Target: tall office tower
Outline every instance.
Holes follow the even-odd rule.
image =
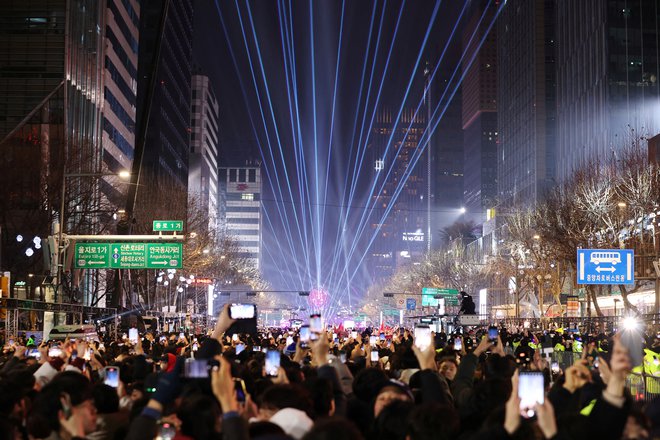
[[[107,0],[105,37],[106,43],[105,61],[103,127],[103,160],[107,171],[117,173],[123,170],[131,170],[135,147],[136,127],[136,105],[138,66],[138,54],[140,7],[138,0]],[[125,204],[125,195],[128,189],[127,185],[111,186],[104,179],[103,184],[104,192],[116,206]]]
[[[462,129],[462,91],[460,86],[452,97],[452,92],[456,87],[456,83],[449,81],[452,72],[442,70],[437,73],[432,89],[432,100],[435,106],[440,106],[440,111],[446,109],[432,137],[432,146],[434,158],[432,174],[434,193],[431,230],[434,238],[433,248],[443,245],[440,231],[461,218],[460,209],[464,204],[463,198],[464,186],[464,162],[463,143],[464,133]]]
[[[217,229],[218,207],[218,139],[219,105],[212,87],[207,76],[197,74],[192,76],[191,142],[189,161],[188,190],[189,198],[195,201],[208,218],[208,229],[213,230]]]
[[[639,135],[653,136],[660,131],[660,82],[659,43],[660,7],[656,0],[641,0],[636,2],[587,0],[581,1],[559,0],[557,4],[557,37],[558,161],[558,179],[562,181],[570,177],[573,171],[585,162],[612,157],[612,153],[623,146],[629,138],[631,128]]]
[[[38,1],[7,0],[0,2],[0,149],[0,216],[4,237],[20,234],[43,237],[51,233],[53,220],[60,211],[61,190],[64,173],[102,173],[102,124],[104,40],[103,36],[105,13],[102,2],[94,0],[60,0]],[[91,202],[97,201],[98,178],[67,178],[65,231],[91,232],[99,227],[99,215],[88,215],[98,211],[98,206],[91,206]],[[21,272],[31,265],[26,243],[11,244],[3,239],[3,269]],[[78,215],[71,215],[74,206]],[[14,262],[13,255],[20,256]]]
[[[480,48],[478,46],[495,14],[497,6],[494,2],[485,12],[488,2],[481,0],[474,2],[471,17],[463,33],[463,50],[467,52],[462,68],[465,76],[462,85],[462,127],[464,131],[464,205],[467,211],[466,216],[478,224],[483,223],[485,210],[496,206],[497,188],[497,140],[498,136],[497,119],[497,36],[496,27],[492,28]],[[467,62],[476,54],[474,61],[468,67]],[[485,13],[482,25],[478,26],[480,19]]]
[[[368,252],[367,267],[372,280],[383,279],[393,274],[397,266],[404,264],[412,258],[421,256],[425,251],[427,206],[426,167],[425,154],[421,155],[414,167],[412,161],[419,153],[418,149],[419,143],[426,126],[425,110],[422,108],[416,116],[413,108],[408,108],[403,111],[400,120],[396,120],[397,113],[386,108],[378,111],[368,146],[372,174],[376,184],[376,189],[369,203],[374,203],[375,208],[369,220],[372,232],[377,231],[377,235]]]
[[[220,228],[236,241],[239,247],[238,257],[245,258],[258,268],[260,267],[261,257],[262,231],[262,205],[261,201],[262,183],[259,167],[250,166],[242,167],[222,167],[219,171],[220,205],[220,213],[219,222]]]
[[[190,127],[192,60],[192,23],[193,7],[192,0],[179,0],[166,2],[159,0],[143,0],[141,4],[140,37],[140,45],[138,67],[138,127],[141,124],[145,106],[150,104],[151,108],[147,131],[142,167],[145,173],[161,180],[168,181],[185,189],[188,183],[188,165],[190,145]],[[156,51],[160,28],[162,8],[169,3],[166,20],[162,35],[160,56],[156,72],[156,82],[152,102],[145,102],[150,83],[152,64]]]
[[[500,206],[525,205],[534,204],[554,182],[555,170],[556,130],[554,0],[509,0],[499,17],[497,27],[497,47],[498,91],[497,95],[498,123],[498,193]]]

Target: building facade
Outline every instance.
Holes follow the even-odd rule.
[[[105,59],[103,123],[103,161],[107,171],[116,173],[131,169],[134,155],[136,132],[136,121],[139,31],[140,25],[140,6],[138,0],[107,0],[105,38]],[[104,193],[118,205],[125,205],[124,197],[127,191],[127,186],[115,186],[104,180]]]
[[[554,10],[555,1],[549,0],[509,0],[499,16],[497,26],[497,48],[498,90],[497,94],[498,124],[497,176],[499,206],[504,207],[534,205],[555,182],[556,116]]]
[[[462,69],[465,76],[462,85],[462,126],[464,133],[464,204],[468,216],[478,224],[483,223],[485,211],[496,205],[497,191],[497,144],[498,140],[497,117],[497,30],[494,26],[479,49],[478,45],[484,36],[487,24],[491,22],[497,10],[497,5],[493,2],[487,11],[488,1],[475,1],[473,5],[472,15],[463,33],[463,48],[466,54]],[[484,16],[481,26],[478,21]],[[466,64],[475,56],[471,64]]]
[[[380,280],[392,275],[397,267],[424,253],[426,249],[427,214],[426,157],[418,147],[426,126],[425,109],[421,108],[417,116],[412,108],[406,108],[397,122],[396,113],[388,109],[379,110],[376,116],[369,143],[367,147],[371,159],[372,179],[377,185],[369,204],[376,207],[371,212],[370,222],[372,234],[376,233],[376,237],[368,250],[367,269],[372,280]]]
[[[642,0],[637,2],[588,0],[576,2],[561,0],[557,4],[557,22],[558,152],[558,180],[563,181],[570,177],[573,171],[588,161],[611,158],[613,152],[628,144],[631,136],[652,136],[660,132],[660,81],[660,65],[658,57],[660,15],[657,0]]]
[[[262,205],[261,201],[262,187],[260,168],[251,166],[243,167],[223,167],[219,169],[220,208],[219,223],[220,229],[237,242],[239,250],[237,257],[246,259],[256,267],[260,268],[261,258],[262,236]]]
[[[152,101],[143,156],[143,168],[145,172],[160,180],[167,180],[183,188],[187,188],[190,144],[190,126],[192,63],[192,30],[193,4],[192,0],[179,0],[170,2],[161,43],[161,51],[156,73],[156,85]],[[138,119],[144,117],[145,100],[150,83],[152,62],[156,52],[162,9],[165,2],[158,0],[145,0],[141,2],[140,45],[138,68]]]
[[[218,180],[219,146],[218,142],[219,104],[208,77],[203,75],[193,75],[192,81],[191,134],[191,144],[189,158],[188,191],[189,197],[195,201],[208,218],[208,226],[210,230],[215,230],[218,226],[217,222],[219,210],[218,197]]]

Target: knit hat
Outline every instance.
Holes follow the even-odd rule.
[[[285,432],[287,434],[293,437],[297,440],[301,439],[313,426],[313,421],[308,417],[306,413],[300,410],[292,408],[284,408],[277,412],[270,418],[270,422],[274,423],[282,428]]]

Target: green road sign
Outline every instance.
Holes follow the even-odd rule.
[[[154,220],[153,223],[153,231],[183,231],[183,221],[173,220]]]
[[[454,289],[440,288],[422,288],[422,306],[438,306],[440,300],[433,297],[437,296],[442,296],[445,300],[445,305],[459,305],[458,290]]]
[[[115,269],[182,269],[182,261],[183,247],[182,243],[147,243],[128,242],[124,243],[76,243],[74,268]]]
[[[147,268],[182,268],[182,261],[183,247],[182,243],[151,243],[147,245]]]
[[[75,253],[74,264],[75,268],[106,268],[110,267],[110,255],[108,243],[76,243],[75,248]]]

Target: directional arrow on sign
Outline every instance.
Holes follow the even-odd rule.
[[[595,270],[600,273],[600,272],[605,271],[611,272],[615,272],[617,270],[613,267],[605,268],[601,268],[599,265]]]
[[[114,262],[117,263],[119,256],[118,252],[120,251],[115,247],[113,254]]]

